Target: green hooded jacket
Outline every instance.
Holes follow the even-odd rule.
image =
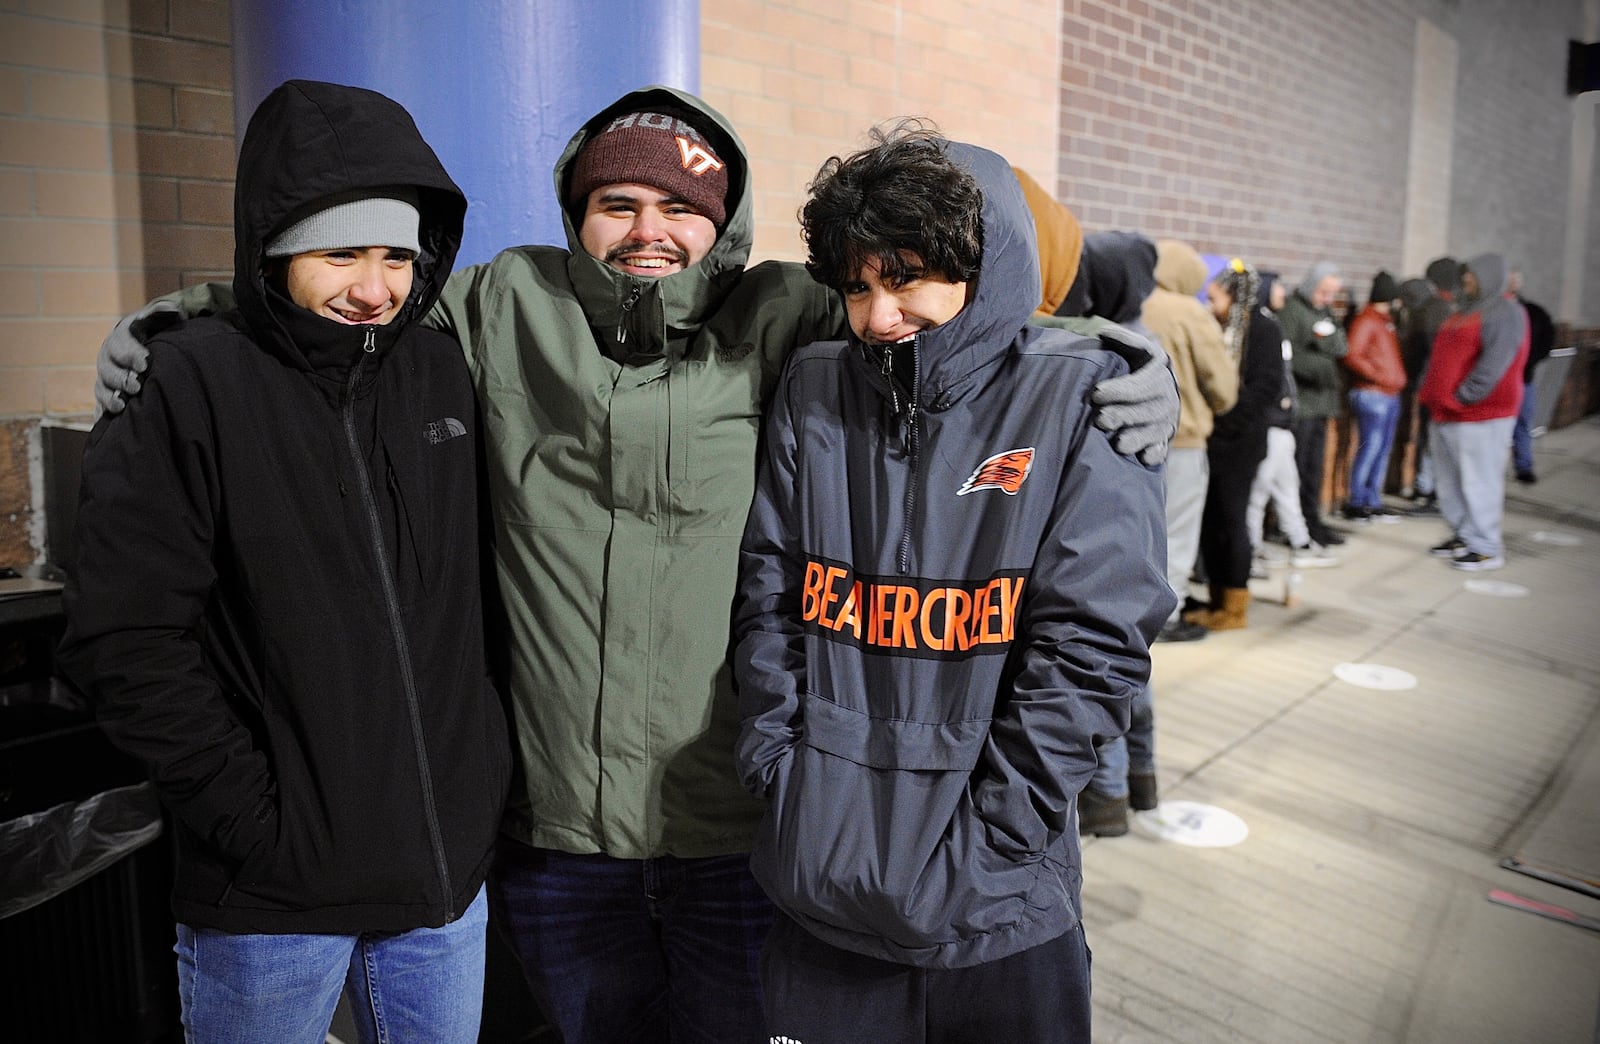
[[[764,404],[791,349],[841,335],[843,307],[797,263],[767,262],[747,270],[753,227],[749,163],[744,147],[724,117],[688,94],[655,86],[626,95],[588,122],[571,140],[555,167],[556,190],[564,200],[566,170],[586,139],[620,114],[669,108],[683,111],[729,165],[728,219],[708,257],[686,270],[655,279],[630,278],[586,254],[571,213],[565,220],[569,249],[523,245],[452,275],[429,321],[456,334],[466,351],[483,415],[499,587],[508,618],[508,648],[490,655],[509,659],[509,689],[524,785],[512,795],[505,831],[523,843],[575,853],[601,852],[617,858],[700,857],[749,851],[762,805],[740,785],[733,762],[738,719],[727,655],[740,540],[753,494],[757,440]]]
[[[1343,388],[1340,361],[1348,352],[1345,333],[1328,308],[1315,308],[1310,299],[1317,285],[1328,275],[1337,274],[1337,270],[1328,262],[1317,262],[1310,270],[1297,289],[1290,293],[1277,318],[1293,353],[1291,365],[1297,392],[1296,416],[1301,419],[1337,417],[1342,411]]]

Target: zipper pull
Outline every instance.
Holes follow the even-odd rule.
[[[626,344],[627,338],[626,323],[629,317],[629,313],[642,295],[642,287],[635,283],[631,289],[628,298],[621,303],[621,314],[617,330],[617,344]]]
[[[366,329],[363,347],[364,352],[369,354],[374,353],[376,349],[375,338],[375,327],[369,324]]]

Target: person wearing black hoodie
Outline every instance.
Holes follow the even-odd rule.
[[[485,951],[485,879],[511,773],[508,727],[485,662],[479,531],[479,446],[472,385],[458,344],[417,324],[439,294],[460,242],[466,201],[402,107],[375,91],[293,80],[269,93],[247,126],[236,177],[234,311],[187,322],[154,336],[142,393],[96,424],[86,449],[60,670],[90,697],[111,740],[146,765],[176,830],[175,918],[183,1021],[190,1041],[322,1040],[343,987],[363,1038],[470,1042],[478,1036]]]

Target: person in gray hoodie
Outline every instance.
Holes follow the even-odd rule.
[[[1081,925],[1076,799],[1096,768],[1095,745],[1127,729],[1130,702],[1149,679],[1149,645],[1176,600],[1163,574],[1165,524],[1160,471],[1119,454],[1091,421],[1092,386],[1124,365],[1089,336],[1028,325],[1041,286],[1033,224],[1016,177],[1000,155],[904,126],[857,154],[825,162],[801,215],[812,276],[843,297],[849,336],[800,348],[790,358],[770,404],[754,502],[742,544],[733,647],[742,721],[736,759],[745,784],[767,801],[750,867],[779,910],[761,961],[763,993],[772,1040],[910,1042],[933,1040],[1088,1041],[1090,968]]]

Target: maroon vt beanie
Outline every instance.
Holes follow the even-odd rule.
[[[686,201],[721,229],[725,221],[728,174],[726,164],[714,153],[709,142],[678,114],[635,111],[618,117],[582,145],[572,165],[567,203],[580,205],[594,189],[607,184],[630,183],[645,184]]]

